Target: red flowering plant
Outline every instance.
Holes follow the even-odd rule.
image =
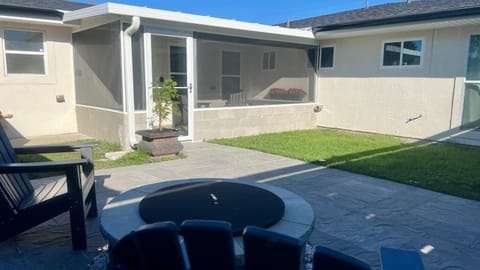
[[[287,90],[283,88],[271,88],[268,94],[268,97],[272,99],[293,100],[302,100],[307,93],[304,90],[296,88],[291,88]]]

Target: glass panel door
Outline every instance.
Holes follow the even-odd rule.
[[[469,50],[467,66],[467,72],[465,84],[464,89],[464,98],[462,120],[462,128],[469,129],[480,129],[480,35],[472,35],[470,38]]]
[[[150,63],[146,62],[151,68],[151,77],[146,80],[150,82],[149,88],[151,92],[151,82],[158,81],[161,83],[168,78],[172,78],[177,84],[177,89],[180,95],[178,102],[173,106],[178,106],[180,115],[171,115],[170,120],[165,122],[165,126],[180,130],[180,139],[191,139],[190,132],[192,126],[190,105],[192,97],[191,96],[192,91],[191,87],[192,83],[191,77],[191,61],[193,61],[189,55],[189,50],[192,50],[192,45],[191,38],[187,37],[183,37],[149,34],[150,41],[146,41],[150,46],[150,55],[145,56],[149,57]],[[148,126],[155,129],[159,120],[150,112],[154,102],[150,100],[151,105],[147,109]],[[151,97],[151,93],[147,95]]]
[[[240,92],[240,53],[238,52],[223,51],[222,54],[222,99],[229,100],[231,95]]]
[[[177,82],[177,89],[180,95],[177,106],[179,107],[180,115],[173,115],[172,122],[173,120],[173,127],[180,130],[182,136],[188,135],[188,94],[187,69],[186,44],[179,44],[170,46],[169,50],[170,66],[170,78]]]

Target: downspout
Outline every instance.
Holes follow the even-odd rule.
[[[128,133],[128,142],[131,148],[136,148],[135,125],[134,91],[133,71],[132,50],[132,35],[139,29],[140,25],[140,18],[137,16],[133,16],[131,25],[125,30],[124,36],[124,60],[125,82],[126,104],[127,117]]]

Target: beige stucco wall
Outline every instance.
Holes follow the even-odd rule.
[[[314,104],[300,104],[298,105],[264,106],[258,107],[250,107],[203,109],[198,109],[194,110],[194,131],[193,140],[196,141],[218,138],[227,138],[260,134],[293,130],[310,129],[315,126],[315,114],[313,111]]]
[[[123,148],[128,149],[130,143],[126,140],[128,136],[127,114],[120,111],[108,110],[97,108],[77,105],[76,110],[78,121],[78,131],[83,134],[102,140],[113,142],[117,142],[121,144]],[[136,130],[146,129],[146,112],[137,112],[135,115],[135,122]]]
[[[71,34],[71,29],[66,27],[38,26],[31,24],[24,24],[9,22],[0,22],[0,92],[0,112],[9,113],[15,117],[2,122],[11,138],[57,134],[72,133],[77,132],[77,124],[74,106],[75,102],[72,55]],[[46,75],[6,75],[5,68],[5,57],[3,45],[3,32],[5,28],[44,31],[46,58]],[[57,102],[56,95],[63,95],[66,102]]]
[[[331,69],[321,69],[319,73],[317,103],[324,106],[318,115],[317,125],[322,126],[380,133],[419,138],[441,139],[446,136],[465,137],[459,129],[463,102],[463,85],[466,68],[469,35],[480,33],[478,26],[452,28],[398,33],[331,40],[322,40],[321,45],[335,45],[335,67]],[[399,39],[423,39],[423,62],[421,66],[413,67],[387,68],[381,67],[383,42]],[[467,132],[470,139],[477,140],[480,144],[480,132]]]

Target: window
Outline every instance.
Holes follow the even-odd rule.
[[[321,52],[320,67],[323,68],[333,68],[334,66],[334,47],[332,46],[328,46],[330,47],[323,47],[321,48]]]
[[[404,41],[385,42],[383,48],[383,66],[389,67],[394,66],[417,66],[421,65],[422,49],[422,40],[408,40]]]
[[[264,52],[263,57],[263,70],[274,70],[276,65],[276,54],[273,50],[272,52]]]
[[[44,59],[45,55],[44,46],[44,37],[42,32],[5,29],[4,32],[4,42],[5,54],[6,70],[7,74],[45,74],[45,63]]]
[[[466,80],[469,81],[480,81],[480,35],[472,35],[470,38],[468,57],[467,67],[467,71]]]
[[[230,94],[236,93],[240,91],[240,53],[238,52],[223,51],[222,54],[222,99],[229,99]]]
[[[186,56],[186,48],[181,46],[170,46],[170,70],[172,79],[177,82],[177,87],[187,87],[187,79]]]
[[[467,72],[465,81],[464,92],[463,108],[462,119],[462,128],[467,129],[480,129],[480,35],[472,35],[470,38],[468,55],[467,64]]]

